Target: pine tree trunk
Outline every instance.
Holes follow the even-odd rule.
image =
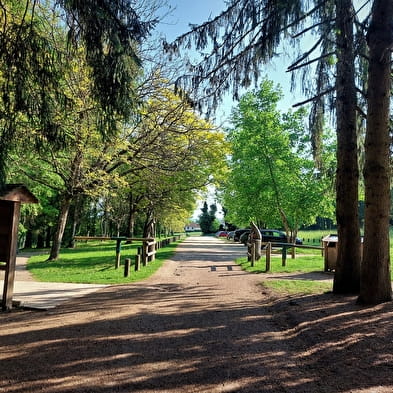
[[[358,212],[358,192],[359,172],[357,148],[356,95],[354,62],[352,0],[336,0],[337,23],[337,42],[338,54],[336,86],[337,102],[337,166],[336,189],[336,214],[339,244],[333,288],[333,293],[358,293],[360,284],[360,263],[361,259],[360,242],[360,230]]]
[[[48,260],[57,260],[59,255],[61,244],[63,237],[66,224],[69,210],[71,202],[71,198],[64,198],[61,204],[61,206],[58,219],[57,226],[52,245],[50,253]]]
[[[365,165],[364,169],[365,187],[365,226],[363,259],[361,273],[361,287],[358,302],[364,304],[378,304],[392,299],[392,293],[390,273],[389,236],[390,188],[390,146],[389,123],[391,76],[391,50],[393,43],[393,1],[374,0],[372,12],[372,19],[367,37],[369,48],[368,104],[367,127],[365,145]]]

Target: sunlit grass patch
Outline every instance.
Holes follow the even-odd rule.
[[[282,260],[280,255],[271,256],[270,273],[285,273],[304,272],[304,273],[317,271],[320,272],[324,271],[324,260],[320,253],[317,255],[314,250],[314,254],[298,256],[293,260],[288,254],[286,261],[286,266],[282,266]],[[237,263],[245,270],[249,272],[260,273],[266,272],[266,258],[264,254],[261,259],[252,266],[250,262],[245,257],[237,259]]]
[[[262,281],[261,285],[265,287],[273,290],[282,294],[288,294],[292,295],[296,294],[300,295],[319,294],[331,291],[332,287],[332,283],[328,282],[315,281],[309,280],[285,279],[272,279]]]

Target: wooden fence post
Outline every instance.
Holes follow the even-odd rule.
[[[148,247],[148,243],[145,239],[143,242],[142,249],[142,265],[145,266],[147,265],[147,261]]]
[[[287,248],[287,247],[284,246],[282,249],[282,266],[285,267],[286,265]]]
[[[139,254],[138,253],[135,257],[135,271],[139,271],[140,269],[141,259],[141,255]]]
[[[252,242],[251,247],[251,267],[254,267],[255,262],[256,246],[255,242]]]
[[[129,277],[130,271],[131,260],[130,258],[126,258],[125,260],[124,271],[124,277]]]
[[[266,267],[265,269],[267,272],[270,271],[271,267],[270,268],[271,260],[271,244],[269,241],[266,245],[265,249],[266,251]]]

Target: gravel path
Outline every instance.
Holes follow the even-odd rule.
[[[111,286],[79,299],[75,299],[51,311],[42,312],[20,311],[0,314],[1,331],[0,342],[0,392],[19,393],[35,392],[56,393],[87,392],[107,393],[118,392],[158,393],[203,392],[236,392],[385,393],[393,391],[393,340],[392,323],[393,309],[390,303],[366,309],[359,308],[351,297],[335,297],[329,294],[304,297],[279,298],[258,285],[261,275],[242,273],[232,260],[245,253],[244,247],[215,239],[191,237],[180,245],[174,258],[166,263],[153,277],[141,283],[123,286]]]

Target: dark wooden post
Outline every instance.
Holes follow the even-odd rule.
[[[285,267],[286,265],[287,249],[288,248],[284,246],[282,249],[282,266]]]
[[[141,255],[138,253],[135,257],[135,271],[139,271],[140,269],[141,259]]]
[[[145,266],[147,265],[147,261],[148,245],[148,241],[144,240],[143,242],[142,249],[142,265]]]
[[[20,203],[17,203],[9,201],[1,201],[0,210],[0,214],[2,223],[0,228],[1,244],[1,262],[5,262],[4,268],[5,272],[5,275],[3,291],[3,301],[2,306],[3,310],[8,310],[12,308],[12,303],[14,280],[15,274],[16,260],[17,242],[18,228],[20,209]]]
[[[266,271],[270,271],[271,267],[271,244],[269,241],[266,245],[265,249],[266,251]]]
[[[131,260],[130,258],[126,258],[125,260],[124,271],[124,277],[129,277],[130,272]]]
[[[254,267],[255,261],[255,256],[256,246],[254,241],[252,244],[251,242],[250,251],[251,267]]]

